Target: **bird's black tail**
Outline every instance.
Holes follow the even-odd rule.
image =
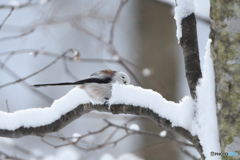
[[[87,83],[96,83],[100,84],[107,83],[111,82],[111,78],[109,77],[103,78],[105,79],[93,78],[92,77],[90,78],[84,79],[79,81],[73,82],[65,82],[61,83],[45,84],[36,84],[31,87],[36,87],[51,86],[55,86],[70,85],[79,85]]]
[[[31,86],[34,87],[38,87],[51,86],[56,86],[69,85],[77,85],[80,83],[77,84],[76,82],[70,83],[72,82],[63,82],[65,83],[60,83],[46,84],[36,84]]]

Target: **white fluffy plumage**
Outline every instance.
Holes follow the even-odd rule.
[[[116,71],[108,69],[109,70],[104,70],[93,73],[90,77],[79,81],[73,82],[56,83],[50,84],[39,84],[33,85],[33,87],[52,86],[72,85],[78,86],[80,88],[85,90],[90,97],[97,101],[105,102],[109,99],[111,98],[112,92],[112,84],[115,83],[119,83],[125,85],[126,85],[130,84],[130,80],[129,76],[125,73],[120,71]]]

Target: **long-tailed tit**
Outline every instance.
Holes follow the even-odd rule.
[[[118,82],[118,83],[127,85],[130,84],[130,80],[129,76],[125,73],[124,72],[116,71],[108,69],[109,70],[104,70],[93,73],[90,77],[79,81],[73,82],[56,83],[50,84],[39,84],[33,85],[33,87],[52,86],[71,85],[75,85],[80,87],[78,88],[84,89],[89,96],[94,99],[98,101],[106,102],[107,100],[111,98],[112,92],[112,83]]]

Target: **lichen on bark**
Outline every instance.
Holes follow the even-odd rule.
[[[216,97],[216,103],[220,106],[217,113],[218,119],[218,124],[220,136],[221,150],[226,152],[226,146],[233,142],[234,137],[240,137],[240,98],[239,100],[240,94],[240,33],[240,1],[222,0],[211,0],[211,7],[210,16],[212,21],[210,38],[212,39],[211,50],[211,54],[213,59],[214,65],[215,74],[216,90],[215,89]],[[233,150],[232,152],[238,152],[240,156],[240,145],[237,150]],[[227,156],[222,158],[225,159],[238,158],[240,157],[227,157]]]

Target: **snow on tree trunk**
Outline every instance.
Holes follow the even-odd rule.
[[[216,95],[216,99],[218,122],[220,137],[221,148],[222,152],[238,152],[238,157],[223,156],[223,159],[239,159],[240,151],[240,87],[240,21],[240,1],[218,0],[211,0],[211,10],[210,14],[212,21],[211,30],[211,34],[210,36],[212,40],[211,51],[212,58],[213,58],[215,74],[216,87],[215,91]]]

